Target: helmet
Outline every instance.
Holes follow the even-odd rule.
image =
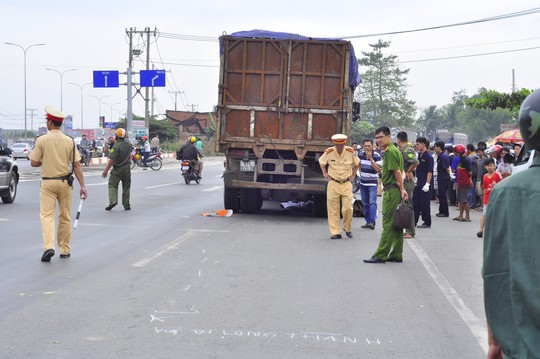
[[[120,128],[116,130],[116,137],[121,138],[125,138],[126,136],[126,130],[122,128]]]
[[[144,136],[142,136],[142,140],[147,140],[148,138],[146,135]]]
[[[497,145],[493,145],[495,146],[491,146],[487,151],[488,154],[493,153],[495,153],[500,154],[502,147],[503,146]]]
[[[457,144],[459,145],[454,146],[454,152],[461,153],[465,153],[465,146],[461,144]]]
[[[190,142],[192,143],[196,142],[196,138],[193,136],[192,135],[189,139]]]
[[[526,147],[528,149],[540,150],[540,89],[537,89],[526,98],[521,106],[518,119],[520,131]]]

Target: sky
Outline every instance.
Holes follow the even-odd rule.
[[[116,121],[127,112],[127,88],[92,88],[92,71],[116,70],[124,73],[128,66],[129,47],[126,32],[128,28],[157,30],[149,49],[152,67],[167,71],[167,86],[154,89],[154,114],[160,117],[168,110],[177,110],[208,112],[217,104],[219,69],[218,36],[239,31],[258,29],[293,33],[314,37],[346,37],[352,42],[358,58],[380,39],[392,42],[386,53],[397,55],[401,69],[408,69],[408,97],[418,105],[418,112],[431,105],[441,106],[450,103],[454,92],[462,90],[470,96],[483,87],[503,92],[512,91],[512,73],[514,69],[516,87],[532,89],[540,87],[539,57],[540,53],[540,13],[495,21],[409,33],[363,37],[354,36],[393,32],[459,23],[532,9],[538,6],[537,1],[521,0],[455,0],[451,2],[382,0],[376,1],[342,0],[283,1],[261,2],[242,0],[222,1],[212,0],[198,1],[156,0],[152,2],[135,0],[94,1],[88,2],[57,0],[0,0],[0,129],[24,129],[24,52],[20,47],[4,44],[9,41],[24,47],[41,43],[46,45],[29,47],[26,53],[26,95],[28,111],[27,128],[37,130],[38,126],[44,126],[44,106],[51,105],[73,116],[73,128],[97,128],[100,111],[107,121]],[[144,69],[147,49],[142,37],[136,36],[135,47],[142,50],[142,56],[134,58],[134,71]],[[133,113],[144,117],[144,100],[136,94],[133,104]],[[120,74],[120,83],[126,82],[126,75]],[[70,83],[83,85],[81,106],[81,87]],[[469,55],[499,53],[480,56]]]

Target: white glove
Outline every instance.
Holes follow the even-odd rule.
[[[423,186],[422,191],[424,192],[428,192],[430,187],[430,185],[431,184],[427,183]]]
[[[455,179],[455,174],[452,172],[450,172],[450,179],[453,180]]]

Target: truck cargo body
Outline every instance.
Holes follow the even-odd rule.
[[[351,127],[353,92],[349,78],[351,46],[347,41],[335,40],[238,36],[225,35],[220,38],[221,51],[216,150],[226,154],[226,165],[224,174],[225,206],[236,211],[253,212],[260,209],[264,200],[287,201],[314,201],[315,212],[325,212],[326,194],[326,182],[322,176],[317,158],[332,144],[330,137],[340,132],[349,135]]]

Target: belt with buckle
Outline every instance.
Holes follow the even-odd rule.
[[[344,180],[340,180],[342,181],[332,178],[332,180],[340,184],[341,184],[345,183],[349,181],[348,179]]]

